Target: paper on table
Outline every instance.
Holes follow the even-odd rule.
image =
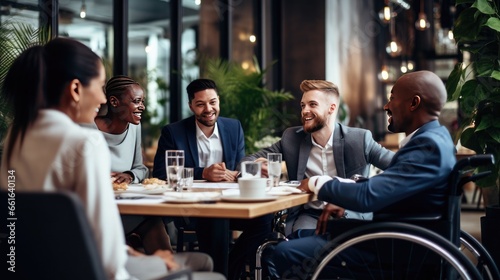
[[[209,182],[205,183],[193,183],[192,189],[193,188],[204,188],[209,189],[207,188],[224,189],[238,189],[238,183],[232,182],[231,183],[227,182],[216,182],[218,183],[213,182],[207,183]]]
[[[164,202],[165,200],[166,199],[161,196],[146,195],[120,194],[118,199],[115,199],[116,203],[119,204],[159,204]]]

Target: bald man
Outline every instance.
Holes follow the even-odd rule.
[[[455,150],[453,142],[447,129],[439,124],[438,118],[445,103],[447,95],[444,84],[438,76],[428,71],[420,71],[403,75],[393,86],[389,100],[383,109],[388,113],[389,130],[396,133],[404,132],[406,136],[401,142],[399,151],[395,154],[387,169],[381,174],[362,182],[355,183],[343,182],[336,177],[316,176],[303,180],[300,187],[304,191],[316,193],[319,199],[335,205],[337,217],[342,217],[345,208],[361,212],[373,212],[374,218],[385,213],[414,214],[423,214],[442,213],[444,208],[448,177],[455,163]],[[299,230],[294,235],[295,239],[277,244],[267,263],[269,271],[273,277],[292,279],[304,279],[308,274],[312,263],[319,263],[322,257],[320,253],[331,238],[330,234],[335,228],[335,221],[329,221],[321,216],[317,230]],[[330,263],[327,269],[329,280],[338,277],[351,277],[348,267],[358,264],[357,254],[345,251],[346,263]],[[363,265],[369,265],[370,258],[376,252],[370,251],[362,251],[363,259],[358,262]]]

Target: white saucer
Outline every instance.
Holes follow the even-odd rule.
[[[241,197],[238,195],[229,195],[225,196],[221,196],[221,200],[229,202],[259,202],[272,201],[277,199],[279,197],[277,196],[268,196],[256,198],[253,198]]]

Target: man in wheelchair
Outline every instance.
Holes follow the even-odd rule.
[[[442,212],[446,204],[448,178],[456,161],[454,144],[447,129],[438,123],[438,118],[447,98],[446,89],[441,79],[430,71],[419,71],[407,74],[398,79],[392,89],[390,98],[384,108],[388,116],[388,129],[394,133],[404,132],[406,136],[401,142],[399,151],[396,153],[389,166],[383,173],[363,181],[356,182],[327,176],[314,176],[301,181],[300,189],[317,194],[318,199],[334,204],[336,218],[342,218],[345,209],[362,212],[373,212],[375,217],[389,213],[399,213],[424,215]],[[338,220],[325,216],[320,216],[316,230],[298,230],[288,242],[282,242],[266,252],[269,257],[264,261],[272,278],[303,279],[309,277],[311,268],[320,261],[325,252],[327,243],[342,231]],[[340,262],[330,262],[327,268],[328,278],[345,277],[352,278],[352,274],[345,273],[349,267],[364,266],[375,260],[374,256],[383,252],[384,248],[373,248],[365,246],[361,248],[353,248],[344,252],[344,260]]]

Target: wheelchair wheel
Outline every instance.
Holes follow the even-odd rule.
[[[421,227],[404,223],[382,222],[358,227],[341,234],[330,242],[329,252],[320,262],[313,274],[312,279],[443,279],[482,279],[481,275],[472,263],[455,245],[436,233]]]
[[[482,244],[467,232],[461,231],[460,240],[461,243],[460,250],[475,264],[477,269],[483,278],[484,279],[500,279],[500,273],[494,261],[491,256],[482,245]]]

